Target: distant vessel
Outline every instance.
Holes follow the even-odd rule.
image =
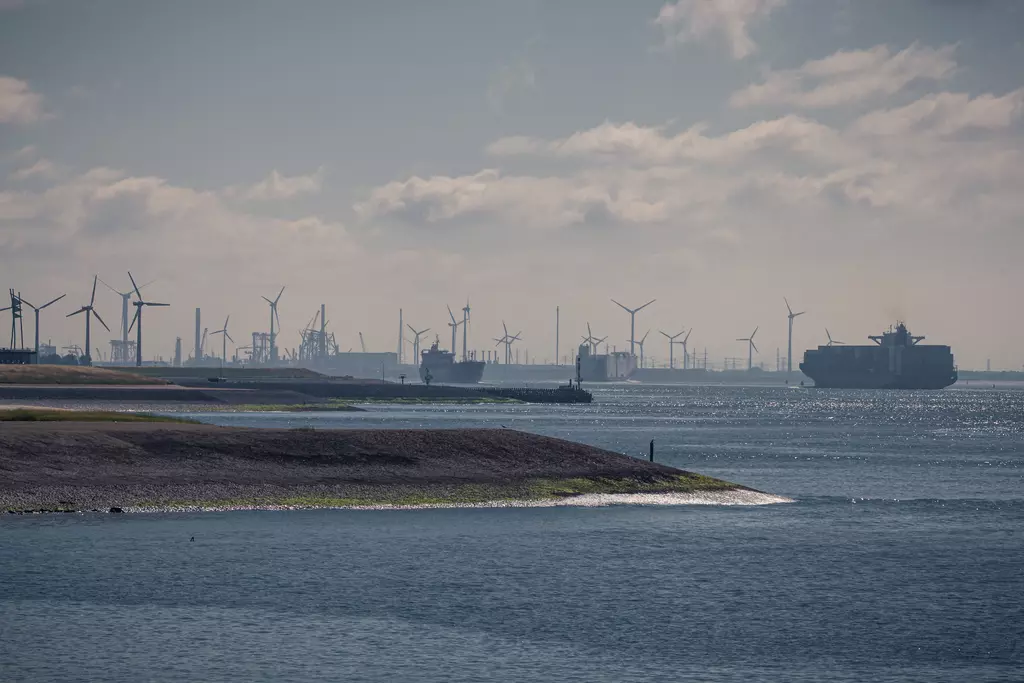
[[[805,352],[803,361],[799,366],[802,372],[813,380],[816,387],[831,388],[900,389],[939,389],[952,385],[958,378],[950,346],[920,344],[924,336],[914,337],[903,322],[898,322],[896,326],[881,335],[869,337],[876,345],[849,346],[832,343]]]
[[[605,354],[599,354],[593,353],[590,344],[585,342],[579,346],[577,359],[579,368],[579,378],[585,382],[624,381],[629,378],[634,372],[637,366],[635,356],[627,352],[619,352],[615,351]]]
[[[456,361],[453,353],[439,348],[439,340],[435,340],[430,348],[421,353],[421,361],[419,369],[420,379],[427,384],[476,384],[480,382],[485,368],[485,363],[481,361]]]

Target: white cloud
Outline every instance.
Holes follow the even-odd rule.
[[[664,32],[666,46],[693,40],[701,41],[711,36],[719,36],[727,42],[734,59],[742,59],[754,53],[757,48],[749,33],[751,26],[766,17],[774,10],[786,4],[786,0],[679,0],[674,4],[668,3],[663,6],[655,22]]]
[[[27,124],[37,122],[44,117],[42,95],[32,91],[27,82],[7,76],[0,76],[0,123],[12,123]]]
[[[285,176],[274,169],[267,178],[250,186],[233,186],[225,189],[225,197],[256,201],[284,200],[307,194],[317,194],[322,190],[325,169],[321,166],[314,172],[309,174],[293,176]]]
[[[870,98],[894,95],[917,81],[941,81],[952,75],[956,68],[954,57],[955,45],[935,49],[915,43],[894,55],[888,47],[881,45],[865,50],[841,51],[822,59],[809,61],[795,69],[766,72],[763,83],[751,85],[733,94],[729,103],[734,107],[746,107],[763,105],[789,105],[802,108],[826,108],[865,101]]]
[[[630,122],[619,124],[607,122],[564,138],[549,141],[523,136],[502,138],[488,146],[487,152],[495,156],[534,156],[569,159],[579,159],[636,165],[653,165],[691,162],[728,163],[761,151],[791,153],[805,160],[822,161],[851,160],[863,158],[859,150],[843,141],[836,131],[813,120],[795,115],[789,115],[773,120],[758,121],[744,128],[716,136],[705,135],[707,124],[698,124],[676,134],[667,134],[665,126],[643,126]]]
[[[903,107],[874,111],[859,118],[853,126],[856,131],[864,135],[895,136],[917,133],[925,133],[942,136],[949,136],[970,129],[991,130],[1002,130],[1008,128],[1024,115],[1024,87],[998,97],[991,94],[985,94],[972,98],[968,94],[956,93],[940,93],[929,95]]]

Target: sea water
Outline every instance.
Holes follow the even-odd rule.
[[[928,393],[618,385],[599,389],[591,406],[370,406],[366,413],[214,414],[203,418],[224,424],[353,428],[502,426],[572,439],[642,457],[653,438],[657,460],[793,498],[795,503],[760,506],[655,506],[365,511],[320,511],[0,517],[0,681],[550,681],[1024,681],[1024,392],[956,390]]]

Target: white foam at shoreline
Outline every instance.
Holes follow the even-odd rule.
[[[400,505],[385,504],[362,506],[298,505],[233,505],[149,507],[125,507],[124,511],[138,513],[155,512],[279,511],[317,509],[376,510],[454,509],[461,508],[538,508],[561,507],[602,507],[616,505],[676,506],[693,505],[750,506],[791,503],[796,501],[786,497],[753,491],[738,489],[725,491],[613,494],[586,494],[554,499],[526,500],[504,500],[475,503],[451,503]]]

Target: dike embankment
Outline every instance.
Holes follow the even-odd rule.
[[[762,502],[783,501],[742,486],[572,442],[509,430],[289,430],[229,428],[202,424],[38,422],[10,422],[0,426],[0,511],[166,510],[406,506],[453,506],[560,500],[581,496],[663,494],[696,496],[694,502]]]

